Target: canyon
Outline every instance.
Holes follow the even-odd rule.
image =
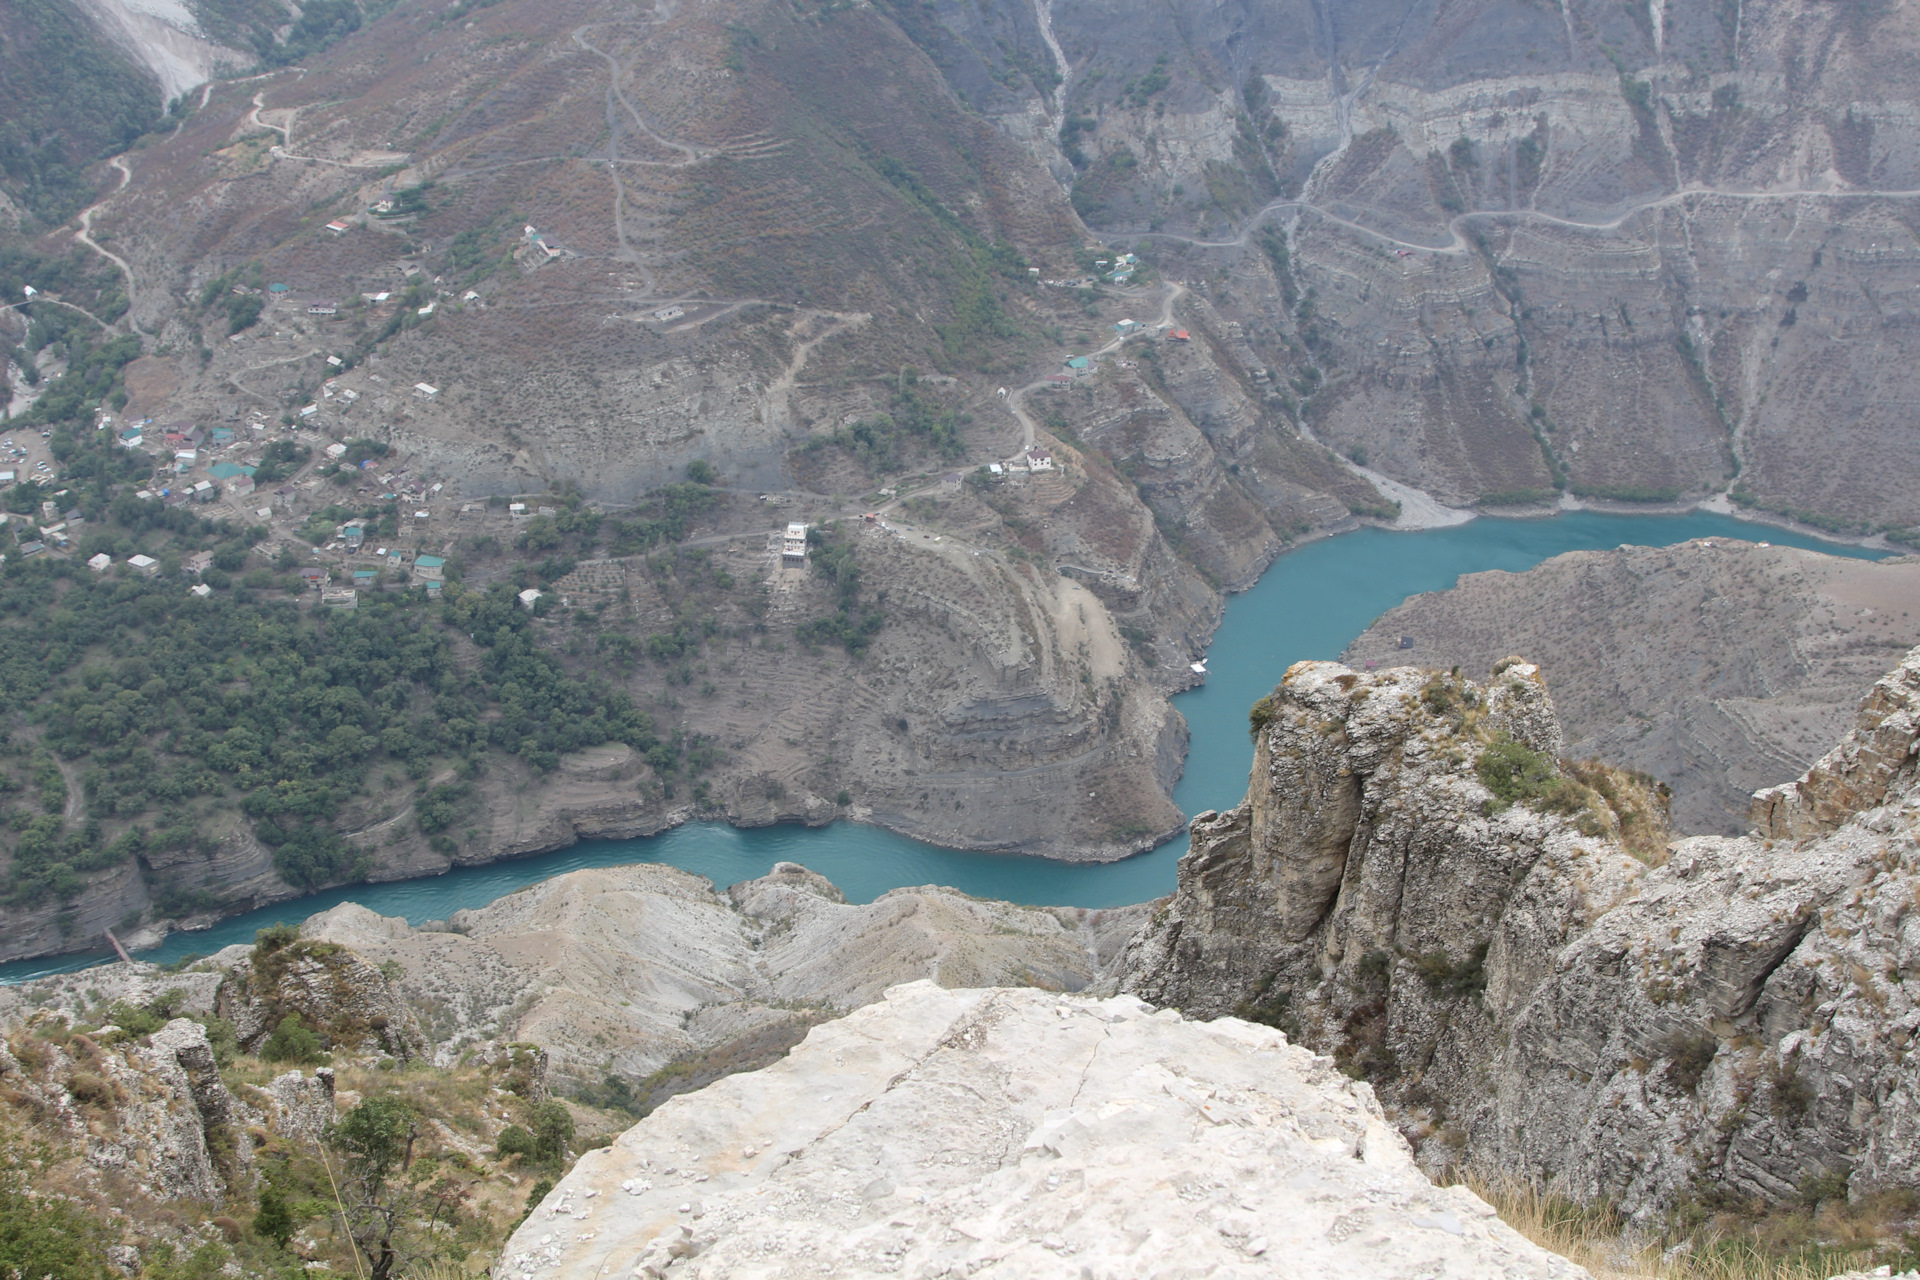
[[[509,1],[446,16],[401,3],[247,78],[205,80],[169,125],[115,162],[80,224],[19,224],[37,253],[101,247],[144,354],[124,372],[125,416],[235,423],[243,463],[268,439],[247,429],[284,415],[313,454],[362,437],[387,446],[404,486],[312,462],[260,508],[229,498],[210,514],[265,530],[251,564],[312,556],[303,536],[338,507],[376,509],[397,486],[430,517],[410,550],[452,558],[466,585],[535,581],[560,599],[542,647],[628,691],[652,718],[712,747],[701,779],[593,757],[556,773],[506,758],[445,835],[418,825],[419,797],[370,787],[327,819],[387,879],[706,816],[747,823],[855,817],[952,847],[1113,859],[1172,836],[1184,727],[1170,708],[1234,592],[1290,546],[1365,523],[1412,525],[1469,509],[1548,511],[1567,493],[1589,502],[1714,501],[1882,538],[1919,525],[1897,427],[1876,407],[1901,401],[1910,144],[1905,116],[1856,105],[1901,77],[1912,47],[1897,19],[1788,2],[1743,7],[1731,26],[1703,6],[1530,8],[1486,1],[1440,18],[1394,7],[1209,5],[1177,17],[1102,3],[785,8],[746,1],[629,13]],[[197,821],[214,858],[190,869],[164,857],[93,874],[80,896],[12,912],[17,956],[76,947],[110,923],[175,924],[155,889],[200,895],[216,915],[293,894],[254,826],[227,809]],[[611,519],[643,509],[696,463],[714,468],[723,498],[676,543],[735,585],[575,532],[542,562],[490,502],[576,498]],[[847,528],[864,602],[885,624],[845,659],[809,640],[844,611],[843,585],[781,568],[765,537],[785,520]],[[664,644],[649,661],[610,662],[567,622]],[[238,41],[243,17],[209,8],[198,29]],[[1721,828],[1750,778],[1719,791]]]

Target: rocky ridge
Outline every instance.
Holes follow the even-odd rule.
[[[1606,829],[1607,797],[1550,774],[1562,735],[1537,668],[1510,659],[1486,685],[1405,669],[1363,674],[1332,663],[1297,663],[1257,714],[1253,785],[1239,809],[1198,816],[1176,894],[1136,941],[1124,964],[1124,988],[1199,1017],[1238,1012],[1272,1023],[1373,1081],[1431,1171],[1470,1162],[1644,1214],[1668,1208],[1706,1184],[1776,1202],[1814,1178],[1842,1178],[1852,1193],[1914,1184],[1911,1060],[1902,1049],[1920,1025],[1920,1000],[1909,982],[1920,805],[1914,774],[1920,650],[1872,689],[1849,737],[1798,782],[1756,796],[1756,836],[1683,838],[1652,866],[1630,857]]]
[[[1384,614],[1346,648],[1340,659],[1355,669],[1415,664],[1472,673],[1486,671],[1509,652],[1525,653],[1542,667],[1568,740],[1567,752],[1647,772],[1672,787],[1674,826],[1689,834],[1744,834],[1752,792],[1794,779],[1846,733],[1861,699],[1912,643],[1920,624],[1920,562],[1906,557],[1876,563],[1752,541],[1710,537],[1663,548],[1634,546],[1559,555],[1522,573],[1495,571],[1463,575],[1450,589],[1417,595]]]
[[[437,1062],[515,1042],[539,1043],[558,1078],[597,1085],[608,1074],[636,1081],[682,1058],[761,1059],[785,1049],[815,1023],[873,1002],[891,985],[926,978],[948,986],[1034,985],[1073,992],[1097,983],[1139,923],[1141,908],[1093,911],[1017,907],[935,887],[895,890],[866,905],[853,905],[826,879],[795,864],[781,863],[767,876],[718,893],[708,880],[670,867],[642,864],[568,873],[422,930],[348,903],[307,920],[302,937],[348,948],[366,964],[398,966],[394,990],[422,1015]]]
[[[1231,1019],[1196,1024],[1122,996],[1099,1001],[1027,990],[944,990],[925,980],[889,989],[883,1000],[815,1030],[785,1061],[668,1103],[605,1150],[587,1153],[506,1245],[505,1273],[525,1277],[773,1277],[799,1265],[843,1275],[1180,1277],[1447,1273],[1504,1278],[1585,1276],[1585,1271],[1526,1242],[1465,1188],[1436,1188],[1422,1176],[1367,1089],[1272,1030]]]

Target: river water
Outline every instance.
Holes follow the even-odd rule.
[[[1700,537],[1732,537],[1809,547],[1839,555],[1878,558],[1880,554],[1706,513],[1638,516],[1575,512],[1544,520],[1478,519],[1463,525],[1412,533],[1369,528],[1312,543],[1278,559],[1252,589],[1232,599],[1209,654],[1207,683],[1173,699],[1191,726],[1191,754],[1174,798],[1185,813],[1233,806],[1244,796],[1251,756],[1246,711],[1297,660],[1334,658],[1376,618],[1411,594],[1449,587],[1460,574],[1488,570],[1521,571],[1562,552],[1627,545],[1667,545]],[[139,958],[165,962],[247,940],[263,925],[300,919],[348,900],[416,924],[487,903],[530,883],[576,869],[639,862],[663,862],[709,877],[720,886],[765,874],[777,860],[798,861],[827,876],[859,903],[901,886],[945,884],[975,895],[1037,905],[1107,907],[1140,902],[1171,892],[1184,837],[1143,855],[1108,864],[1073,864],[1016,855],[967,853],[932,846],[871,826],[847,823],[812,829],[788,826],[741,830],[718,823],[696,823],[647,839],[585,842],[567,850],[415,880],[334,890],[229,919],[205,932],[174,934]],[[74,957],[0,964],[0,983],[81,967],[110,957]]]

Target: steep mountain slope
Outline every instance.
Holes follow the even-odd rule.
[[[559,665],[629,691],[650,727],[620,739],[647,759],[610,764],[542,748],[538,766],[401,751],[418,795],[396,786],[398,757],[383,744],[315,817],[361,855],[332,858],[330,875],[403,876],[711,815],[750,823],[861,817],[952,845],[1107,858],[1148,846],[1180,825],[1170,799],[1185,729],[1165,702],[1218,618],[1221,588],[1245,585],[1292,540],[1394,511],[1367,480],[1297,434],[1231,339],[1160,348],[1096,336],[1125,316],[1181,322],[1189,294],[1177,281],[1067,292],[1041,282],[1082,269],[1084,229],[1049,172],[959,100],[885,13],[748,3],[634,13],[520,0],[449,14],[405,3],[281,73],[213,87],[174,132],[117,161],[126,184],[87,213],[85,234],[127,273],[127,330],[150,354],[34,411],[93,445],[100,412],[150,422],[231,423],[236,439],[186,465],[226,489],[247,466],[278,487],[213,507],[230,531],[193,537],[112,515],[135,481],[91,491],[78,553],[194,555],[214,536],[255,545],[240,571],[249,591],[281,589],[267,565],[392,574],[375,547],[451,558],[466,587],[546,587],[560,611],[512,625]],[[119,813],[69,812],[62,893],[16,899],[15,954],[81,945],[102,926],[273,902],[315,882],[289,868],[278,834],[218,803],[191,824],[216,855],[195,868],[112,854],[140,804]],[[817,526],[811,570],[786,569],[765,535],[790,518]],[[294,743],[333,724],[270,733],[282,782],[304,788]],[[1064,394],[1046,373],[1075,350],[1098,356]],[[415,589],[456,650],[477,631]],[[527,523],[484,501],[517,493],[551,513]],[[63,686],[80,654],[63,647],[42,670]],[[342,522],[357,514],[377,541],[344,549]],[[32,850],[6,866],[14,880],[49,869]],[[148,484],[173,494],[178,474],[161,455]],[[484,764],[500,770],[481,788],[459,780]],[[464,683],[469,664],[426,673]]]
[[[1358,669],[1406,663],[1479,674],[1515,650],[1536,657],[1550,684],[1572,756],[1602,759],[1651,774],[1672,788],[1674,825],[1688,834],[1744,834],[1752,792],[1794,779],[1845,732],[1864,693],[1914,641],[1920,604],[1920,563],[1906,557],[1876,563],[1714,538],[1670,547],[1569,553],[1521,573],[1465,574],[1452,589],[1419,595],[1385,614],[1348,647],[1341,660]]]
[[[1207,286],[1245,328],[1265,364],[1292,381],[1315,434],[1393,477],[1457,501],[1541,499],[1557,489],[1618,498],[1697,495],[1733,484],[1741,500],[1868,528],[1920,523],[1916,478],[1889,406],[1911,396],[1910,306],[1918,257],[1910,233],[1920,158],[1909,99],[1917,43],[1912,21],[1896,9],[1803,3],[1529,4],[1495,0],[1448,6],[1217,3],[1161,9],[1072,0],[1027,4],[921,6],[907,24],[962,92],[1069,181],[1088,226]]]

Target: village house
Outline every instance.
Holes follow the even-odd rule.
[[[1055,465],[1052,454],[1045,449],[1033,448],[1026,451],[1026,458],[1029,471],[1034,472],[1052,471]]]
[[[430,555],[421,555],[414,560],[413,575],[416,580],[425,581],[443,581],[445,561],[442,557]]]
[[[142,554],[137,554],[127,559],[127,564],[136,571],[146,576],[151,577],[157,576],[160,568],[159,562],[152,557]]]
[[[88,568],[97,574],[104,574],[112,563],[112,557],[106,553],[102,552],[95,555],[86,562]]]
[[[786,528],[782,543],[782,567],[804,568],[806,561],[808,525],[801,522],[789,522]]]
[[[209,551],[202,551],[189,556],[183,560],[181,566],[181,573],[190,578],[198,578],[212,567],[213,553]]]
[[[537,603],[545,593],[533,588],[529,588],[519,592],[516,598],[521,606],[529,611],[533,611]]]

